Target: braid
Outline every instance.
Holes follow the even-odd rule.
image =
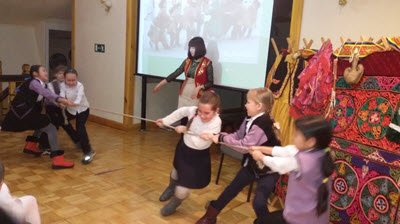
[[[320,215],[326,211],[328,207],[329,199],[329,195],[328,184],[331,183],[327,180],[329,180],[329,176],[333,173],[334,169],[334,164],[328,148],[326,148],[324,156],[322,162],[322,167],[321,165],[323,175],[325,177],[318,189],[317,200],[318,200],[317,205],[317,214]]]

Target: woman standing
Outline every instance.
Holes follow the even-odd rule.
[[[165,79],[162,80],[153,90],[154,93],[158,92],[162,86],[175,79],[184,72],[186,78],[183,83],[180,90],[178,104],[178,108],[185,106],[196,106],[203,92],[209,90],[213,85],[213,70],[212,61],[206,57],[206,49],[204,41],[201,37],[194,37],[189,41],[188,46],[188,56],[182,63],[179,68],[178,68]]]

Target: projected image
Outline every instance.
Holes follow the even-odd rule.
[[[212,60],[214,71],[214,84],[242,88],[249,88],[260,87],[264,85],[273,5],[273,0],[153,0],[151,1],[141,1],[140,6],[139,37],[139,54],[138,73],[166,77],[178,67],[187,56],[187,46],[190,39],[196,36],[200,36],[205,40],[207,51],[206,57]],[[180,78],[184,78],[183,74]]]

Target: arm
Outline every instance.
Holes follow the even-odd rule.
[[[242,146],[243,147],[247,147],[260,145],[268,140],[268,139],[263,130],[256,125],[253,125],[252,127],[246,135],[242,138],[236,138],[238,137],[233,134],[227,135],[220,135],[219,141],[234,145]],[[244,149],[234,148],[234,150],[244,154],[248,153],[248,151]]]
[[[245,135],[246,123],[244,119],[240,126],[238,130],[234,132],[229,134],[224,132],[220,134],[221,137],[219,138],[224,138],[226,136],[230,136],[231,138],[238,139],[238,140],[244,137]]]
[[[76,106],[73,102],[66,99],[65,100],[66,94],[65,87],[62,83],[60,86],[60,96],[57,100],[57,102],[62,104],[64,104],[59,106],[61,107],[65,107],[62,105],[71,106]]]
[[[193,106],[194,107],[182,107],[174,111],[174,112],[167,116],[162,119],[162,123],[166,125],[169,125],[185,117],[189,117],[189,118],[195,115],[197,107]]]
[[[187,60],[184,60],[182,64],[172,73],[165,79],[168,82],[170,82],[174,80],[180,75],[184,72],[185,61]]]
[[[29,88],[50,101],[57,102],[57,101],[60,97],[48,89],[42,86],[38,80],[32,80],[30,83]]]
[[[170,82],[176,79],[184,70],[185,60],[184,60],[180,67],[179,67],[165,79],[164,79],[161,81],[154,87],[153,92],[153,93],[157,93],[162,87],[163,86],[169,82]]]
[[[77,97],[74,102],[76,104],[80,104],[83,97],[85,95],[84,90],[84,86],[80,83],[79,82]]]
[[[295,157],[276,157],[264,156],[264,157],[262,160],[265,165],[271,168],[272,171],[279,172],[280,174],[284,174],[289,172],[292,171],[298,170],[298,166],[297,161]]]
[[[284,147],[278,146],[273,147],[271,155],[275,157],[296,157],[294,156],[298,153],[298,149],[293,145],[289,145]]]
[[[252,146],[248,148],[250,149],[249,150],[250,152],[259,151],[266,155],[271,155],[272,153],[272,151],[273,147],[267,146]]]
[[[293,146],[289,146],[285,147],[273,147],[271,151],[271,147],[261,147],[259,148],[264,148],[265,151],[270,151],[271,153],[274,157],[269,156],[265,156],[262,151],[263,150],[258,150],[252,151],[250,152],[253,157],[256,161],[262,161],[266,166],[270,167],[272,171],[279,172],[280,174],[284,174],[289,172],[291,171],[298,170],[298,165],[297,160],[295,156],[297,154],[298,150]]]
[[[277,146],[272,147],[268,146],[253,146],[249,148],[249,150],[254,151],[260,151],[264,154],[269,155],[271,155],[275,157],[294,157],[298,152],[297,148],[293,145],[291,145],[283,147]]]

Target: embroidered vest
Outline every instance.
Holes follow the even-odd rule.
[[[202,58],[199,64],[196,69],[194,78],[195,80],[195,84],[196,88],[197,86],[206,84],[207,80],[207,76],[206,71],[207,67],[211,60],[205,57],[202,57]],[[192,60],[188,58],[187,58],[185,62],[184,71],[185,77],[187,77],[187,73],[189,69],[191,64],[192,64]],[[187,81],[185,80],[183,83],[179,94],[181,95],[182,92],[184,87],[185,87]],[[198,94],[197,98],[200,98],[200,94]]]

